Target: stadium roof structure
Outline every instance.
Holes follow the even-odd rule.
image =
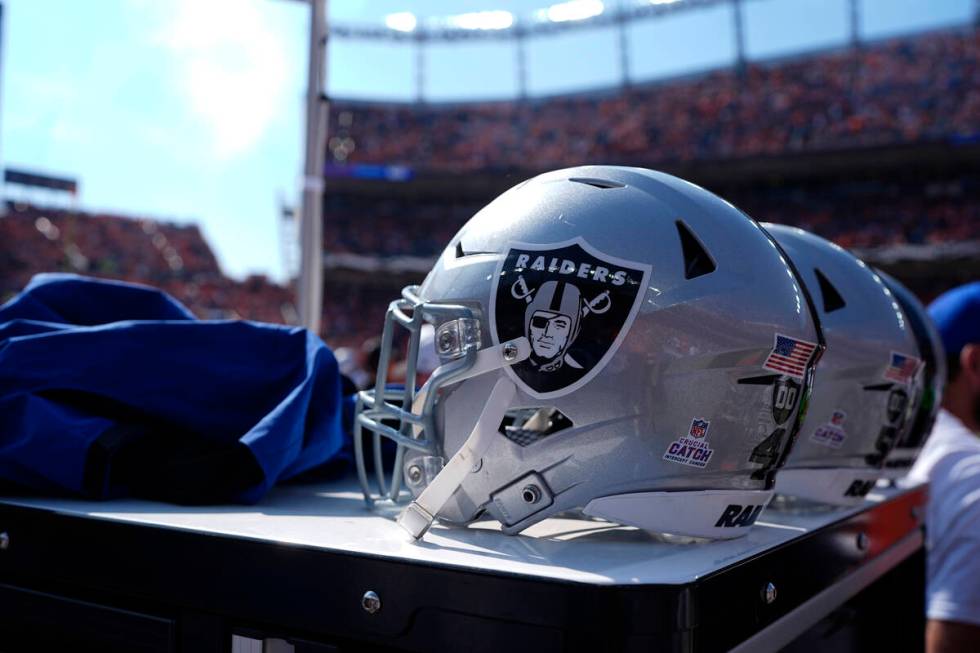
[[[26,187],[39,188],[56,191],[63,191],[72,194],[76,194],[78,190],[78,183],[75,178],[63,177],[21,169],[7,168],[4,171],[4,182],[8,184],[15,184]]]
[[[387,15],[385,25],[354,25],[332,24],[329,29],[331,36],[374,40],[396,40],[425,42],[467,40],[507,40],[577,29],[618,25],[638,19],[665,15],[682,11],[721,4],[740,4],[742,0],[628,0],[613,8],[600,0],[568,0],[537,10],[528,18],[522,18],[506,10],[489,10],[422,19],[410,12],[400,12]]]
[[[618,33],[617,45],[621,86],[632,85],[629,27],[636,21],[722,5],[730,6],[734,49],[734,65],[740,69],[747,60],[745,0],[588,0],[563,0],[521,16],[505,10],[478,11],[446,16],[421,17],[409,11],[388,14],[383,24],[360,24],[330,23],[327,30],[330,38],[404,43],[416,46],[415,79],[416,101],[425,102],[427,86],[425,56],[426,46],[438,43],[489,41],[512,43],[516,51],[516,67],[515,72],[517,97],[528,98],[528,41],[537,37],[577,30],[612,28]],[[850,15],[847,37],[852,47],[860,43],[861,0],[845,0]]]

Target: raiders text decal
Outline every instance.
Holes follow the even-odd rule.
[[[755,523],[765,506],[765,504],[748,504],[744,506],[737,504],[730,504],[726,508],[715,524],[715,527],[723,527],[727,528],[738,527],[748,527]]]
[[[525,392],[539,398],[555,397],[569,393],[591,380],[607,363],[626,335],[639,309],[650,276],[651,266],[605,255],[578,238],[572,241],[547,245],[511,244],[495,276],[491,299],[490,320],[494,341],[498,343],[524,336],[530,341],[531,356],[527,359],[506,369]]]

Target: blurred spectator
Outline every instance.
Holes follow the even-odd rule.
[[[948,376],[940,411],[934,428],[910,473],[910,478],[930,484],[926,516],[928,557],[927,562],[926,608],[927,614],[926,653],[980,650],[980,526],[980,281],[953,289],[942,295],[929,306],[929,312],[942,339],[947,359]]]

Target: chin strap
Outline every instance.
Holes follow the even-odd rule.
[[[462,446],[424,490],[418,498],[411,502],[396,521],[416,540],[420,539],[429,529],[437,514],[486,452],[498,434],[497,430],[516,393],[516,385],[509,379],[502,376],[495,384],[474,428]]]

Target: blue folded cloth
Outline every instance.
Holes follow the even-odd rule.
[[[295,476],[336,457],[345,446],[340,374],[332,351],[317,337],[304,329],[243,321],[200,321],[168,294],[149,287],[64,274],[38,274],[23,291],[0,308],[0,480],[36,491],[67,493],[104,498],[129,494],[186,503],[257,502],[275,482]]]

